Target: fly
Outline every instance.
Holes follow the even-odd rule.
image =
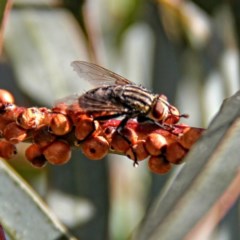
[[[142,86],[138,85],[119,75],[109,70],[95,64],[82,61],[74,61],[71,65],[81,78],[93,84],[95,88],[90,90],[78,97],[78,103],[81,109],[85,112],[92,115],[95,120],[106,120],[119,117],[123,118],[116,131],[120,134],[129,119],[136,118],[138,122],[150,121],[169,131],[173,130],[172,126],[164,122],[173,114],[171,111],[171,106],[163,96],[158,94],[153,93]],[[186,115],[178,115],[178,117],[186,117]],[[123,136],[129,143],[131,142]],[[137,159],[133,162],[137,163]]]

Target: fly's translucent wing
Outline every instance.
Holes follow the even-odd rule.
[[[93,96],[87,92],[87,93],[79,97],[78,102],[79,100],[79,106],[87,112],[105,112],[120,113],[124,113],[128,112],[129,109],[121,104],[122,103],[118,102],[113,99],[110,101],[104,98],[104,96],[102,97]]]
[[[70,64],[76,72],[77,72],[79,76],[90,83],[94,86],[98,87],[104,85],[111,85],[116,84],[120,85],[133,84],[132,82],[121,76],[109,70],[95,64],[82,61],[74,61]]]

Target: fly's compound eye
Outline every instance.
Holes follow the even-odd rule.
[[[152,109],[152,117],[157,120],[160,121],[165,119],[166,117],[167,119],[168,113],[168,106],[164,104],[164,102],[159,98],[156,102]]]

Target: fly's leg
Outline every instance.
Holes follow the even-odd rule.
[[[142,115],[141,115],[137,117],[137,120],[139,123],[148,122],[152,123],[158,126],[163,129],[172,133],[172,132],[174,129],[174,127],[168,124],[160,123],[146,116]]]
[[[129,144],[134,156],[134,161],[133,166],[136,167],[140,164],[138,164],[137,156],[132,146],[132,144],[130,140],[122,133],[122,131],[124,128],[126,124],[129,119],[134,118],[134,116],[125,116],[125,117],[120,123],[116,130],[119,135]]]
[[[76,146],[77,146],[82,143],[89,138],[90,138],[97,128],[96,129],[96,124],[94,120],[93,119],[92,124],[93,128],[92,129],[84,138],[85,139],[80,140],[76,140],[75,142]]]
[[[137,113],[133,112],[126,116],[125,114],[119,113],[114,114],[110,115],[100,116],[95,118],[95,120],[97,120],[102,121],[111,119],[123,116],[125,115],[125,116],[121,121],[116,130],[117,133],[129,144],[132,151],[134,155],[134,162],[133,166],[136,167],[139,165],[138,162],[136,154],[133,148],[132,149],[132,144],[131,142],[122,132],[125,126],[129,119],[134,118],[136,114]]]

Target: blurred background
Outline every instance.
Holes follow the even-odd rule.
[[[192,126],[206,128],[218,110],[223,100],[236,92],[239,88],[239,57],[240,29],[240,2],[236,0],[229,1],[205,0],[186,1],[182,0],[79,0],[17,0],[13,1],[1,1],[2,9],[7,5],[4,16],[0,16],[3,20],[0,35],[1,52],[0,63],[0,87],[12,91],[19,106],[42,106],[51,107],[57,99],[88,90],[87,84],[78,78],[77,74],[71,68],[70,63],[75,60],[83,60],[96,63],[118,73],[136,83],[141,84],[155,92],[166,95],[169,101],[184,113],[188,113],[191,117],[182,121]],[[111,155],[101,161],[92,161],[85,158],[80,151],[74,151],[71,162],[63,166],[49,166],[40,170],[32,168],[24,159],[25,144],[20,144],[18,156],[11,163],[26,180],[33,186],[59,218],[76,236],[82,239],[126,239],[130,237],[166,181],[172,173],[163,176],[151,174],[144,162],[136,169],[126,157]],[[227,237],[222,239],[230,239],[236,227],[236,214],[233,209],[213,235],[213,239],[222,236]],[[231,225],[230,229],[223,226]]]

